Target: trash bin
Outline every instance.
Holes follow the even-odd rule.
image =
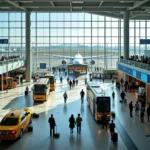
[[[87,79],[85,77],[85,84],[87,84]]]

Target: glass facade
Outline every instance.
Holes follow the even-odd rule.
[[[24,57],[25,55],[25,13],[0,13],[0,39],[8,39],[9,43],[7,44],[0,44],[0,56],[6,56],[6,57],[15,55],[21,55],[19,56]]]
[[[95,64],[93,67],[101,67],[107,69],[116,69],[116,63],[121,54],[123,56],[123,20],[104,16],[87,13],[67,13],[33,12],[31,15],[31,41],[32,63],[32,69],[37,70],[41,63],[46,63],[47,70],[52,67],[61,65],[62,59],[56,59],[53,55],[70,56],[75,56],[75,54],[80,53],[84,57],[89,56],[93,57],[85,62],[89,64],[91,59],[95,60]],[[9,12],[5,13],[0,13],[0,39],[5,39],[5,38],[9,40],[9,44],[0,44],[0,52],[1,56],[5,55],[6,56],[16,55],[25,56],[25,13],[14,13]],[[143,20],[130,20],[130,40],[129,38],[130,45],[130,55],[136,54],[139,55],[143,54],[145,50],[149,49],[149,46],[139,44],[140,39],[150,39],[148,34],[150,29],[150,22]],[[67,63],[71,63],[73,59],[69,59]],[[94,56],[99,56],[101,58],[95,59]]]

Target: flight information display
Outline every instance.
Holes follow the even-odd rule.
[[[132,70],[132,74],[134,78],[135,77],[138,75],[135,74],[137,74],[136,71],[137,70]]]
[[[143,73],[141,73],[141,80],[145,82],[148,82],[148,75]]]

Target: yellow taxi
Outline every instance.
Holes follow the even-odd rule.
[[[23,132],[26,128],[32,121],[32,110],[27,108],[22,108],[24,109],[16,109],[12,110],[4,116],[4,117],[0,123],[0,140],[14,140],[18,138],[21,138],[23,136]]]

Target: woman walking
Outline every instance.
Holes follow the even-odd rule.
[[[70,133],[73,133],[73,129],[75,126],[75,119],[73,115],[73,113],[69,119],[69,123]]]

